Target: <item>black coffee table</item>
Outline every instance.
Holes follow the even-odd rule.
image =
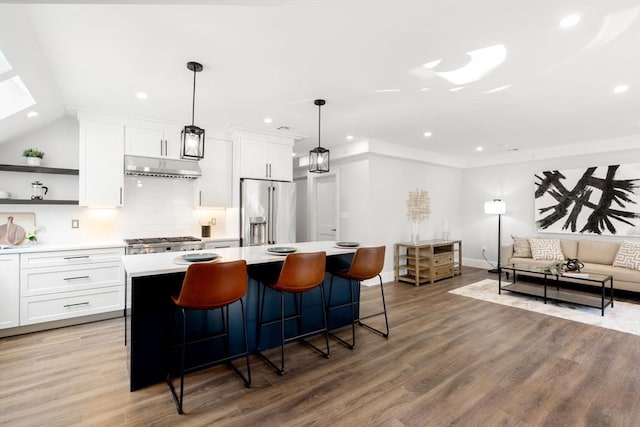
[[[603,317],[606,306],[614,307],[614,300],[613,279],[611,275],[606,275],[589,273],[586,277],[571,277],[553,273],[546,268],[522,264],[511,264],[500,267],[499,282],[499,295],[504,290],[516,293],[542,297],[545,304],[550,300],[572,303],[601,309],[601,314]],[[560,286],[567,283],[592,285],[597,284],[601,289],[601,295],[598,297],[579,292],[572,289]],[[543,284],[525,283],[517,283],[518,272],[543,278]],[[502,286],[502,272],[513,273],[513,283]],[[609,290],[609,297],[606,299],[607,281]]]

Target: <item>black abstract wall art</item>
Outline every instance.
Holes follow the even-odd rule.
[[[640,236],[640,163],[592,167],[581,169],[553,170],[540,172],[535,175],[535,219],[538,231],[560,233],[580,233],[628,236]]]

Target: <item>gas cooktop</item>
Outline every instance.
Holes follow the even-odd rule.
[[[150,238],[128,239],[124,240],[127,245],[138,245],[159,244],[172,243],[195,242],[200,242],[201,239],[191,236],[180,236],[178,237],[164,237]]]

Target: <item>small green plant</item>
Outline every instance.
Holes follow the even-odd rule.
[[[45,156],[44,152],[37,149],[33,149],[29,148],[24,150],[22,156],[27,157],[36,157],[41,159]]]
[[[552,274],[556,275],[560,275],[563,273],[565,265],[563,261],[557,261],[547,266],[547,270]]]

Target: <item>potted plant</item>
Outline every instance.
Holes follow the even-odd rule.
[[[45,153],[44,152],[37,149],[33,149],[29,148],[24,150],[22,156],[26,157],[27,159],[27,164],[30,166],[40,166],[41,162],[41,161],[45,155]]]

